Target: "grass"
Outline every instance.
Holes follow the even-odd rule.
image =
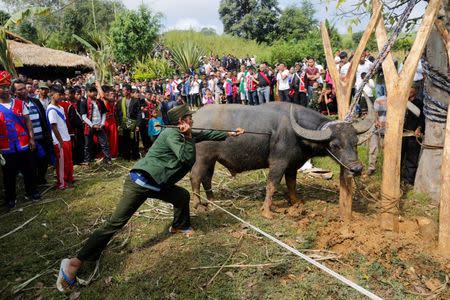
[[[101,258],[99,278],[87,287],[76,288],[74,292],[81,292],[79,299],[324,299],[364,299],[361,295],[248,229],[232,218],[216,209],[205,213],[199,213],[191,218],[197,234],[191,239],[180,236],[170,236],[167,231],[171,219],[157,219],[168,215],[145,212],[133,217],[129,223],[112,241]],[[123,180],[131,163],[119,161],[111,167],[102,167],[93,172],[97,167],[76,169],[77,188],[65,191],[51,191],[45,195],[46,204],[21,204],[22,210],[0,216],[2,227],[0,235],[10,231],[40,212],[39,216],[24,228],[0,241],[0,263],[2,267],[0,278],[0,299],[33,299],[39,297],[43,299],[66,299],[54,289],[55,276],[61,258],[74,255],[91,232],[103,223],[112,211],[121,193]],[[338,196],[337,175],[330,182],[299,175],[298,197],[306,200],[305,208],[306,214],[293,217],[282,211],[287,208],[284,183],[274,195],[274,202],[280,210],[272,221],[261,218],[259,209],[264,198],[267,169],[240,174],[235,178],[230,178],[222,167],[218,167],[213,183],[216,191],[216,199],[221,201],[221,205],[253,224],[298,249],[316,249],[318,233],[334,222],[337,216],[312,217],[313,215],[336,209]],[[392,254],[391,262],[384,258],[379,261],[360,253],[355,253],[341,258],[341,262],[325,261],[326,265],[384,297],[399,299],[415,299],[418,297],[407,293],[408,281],[393,277],[392,270],[401,267],[426,265],[422,276],[436,274],[442,281],[445,273],[431,257],[425,254],[415,257],[411,262]],[[203,266],[220,266],[230,257],[228,264],[273,264],[267,267],[237,268],[224,268],[207,287],[207,285],[218,269],[191,269]],[[328,158],[313,159],[316,166],[332,169],[336,175],[339,167]],[[33,281],[17,294],[12,294],[11,289],[43,271],[48,272]],[[90,265],[79,277],[86,278],[92,269]],[[179,183],[188,188],[189,183],[186,177]],[[298,224],[306,219],[308,223],[302,227]],[[143,205],[140,210],[148,210],[151,206]],[[157,206],[164,211],[168,206]],[[360,150],[363,157],[365,150]],[[377,184],[377,176],[373,180]]]

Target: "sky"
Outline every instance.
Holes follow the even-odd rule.
[[[126,7],[133,9],[137,8],[140,4],[144,3],[153,10],[161,12],[164,16],[163,23],[164,31],[175,29],[191,29],[198,30],[204,27],[213,27],[219,34],[223,32],[223,26],[219,17],[218,11],[220,0],[190,0],[186,1],[182,0],[122,0]],[[316,18],[320,21],[327,19],[332,20],[336,20],[335,25],[341,33],[347,33],[348,25],[345,21],[339,20],[337,21],[335,17],[336,11],[336,1],[329,1],[328,5],[319,1],[313,1],[316,11]],[[294,4],[299,4],[301,1],[287,0],[278,0],[281,8]],[[421,15],[425,9],[423,3],[417,6],[411,16]],[[353,32],[364,30],[368,20],[362,20],[361,24],[353,27]],[[347,0],[343,8],[349,7],[354,3],[358,0]]]

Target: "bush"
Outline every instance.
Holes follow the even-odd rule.
[[[303,59],[311,56],[322,63],[325,63],[324,51],[319,31],[315,31],[309,34],[308,34],[307,38],[299,42],[295,42],[291,41],[289,42],[279,41],[275,42],[271,48],[271,63],[284,63],[289,66],[293,66],[297,62],[302,61]]]
[[[133,79],[138,81],[149,80],[159,78],[166,78],[170,77],[174,74],[174,70],[166,59],[152,58],[148,56],[144,59],[136,62],[133,69]]]

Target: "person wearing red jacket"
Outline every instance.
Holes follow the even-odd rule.
[[[107,110],[106,114],[106,118],[104,128],[108,139],[110,151],[111,158],[117,158],[118,154],[118,129],[117,122],[115,117],[117,108],[115,91],[111,88],[107,86],[102,86],[103,94],[104,94],[103,99]]]
[[[7,71],[0,71],[0,153],[3,158],[1,161],[5,193],[6,205],[11,209],[16,206],[16,177],[20,171],[23,175],[26,193],[25,197],[34,201],[38,201],[41,195],[37,192],[33,178],[33,164],[31,151],[35,150],[35,143],[33,129],[28,109],[24,102],[18,99],[12,99],[10,94],[11,76]]]

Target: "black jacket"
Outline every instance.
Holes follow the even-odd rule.
[[[421,127],[421,132],[424,133],[425,129],[425,120],[423,112],[423,105],[422,101],[418,99],[415,99],[411,102],[415,105],[420,109],[420,115],[421,116],[417,117],[411,112],[407,109],[406,111],[404,125],[404,130],[409,130],[414,131],[419,127]]]
[[[136,121],[136,126],[140,126],[142,120],[140,104],[140,100],[132,98],[130,103],[129,106],[128,118],[129,118]],[[119,126],[121,125],[123,121],[122,106],[122,102],[127,100],[122,98],[121,100],[117,102],[117,121]]]

